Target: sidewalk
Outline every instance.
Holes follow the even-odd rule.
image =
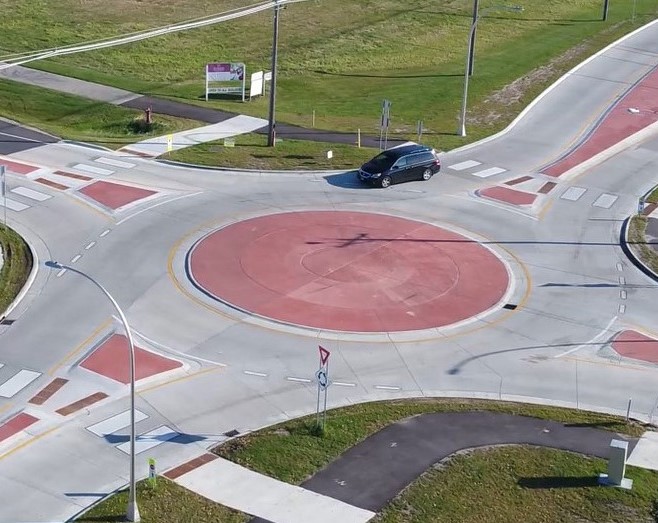
[[[123,107],[145,111],[149,106],[155,115],[162,114],[214,124],[239,116],[239,114],[191,104],[133,93],[125,90],[20,66],[16,66],[0,71],[0,78],[49,89]],[[350,133],[305,128],[288,124],[276,123],[277,138],[349,144],[357,144],[356,132]],[[361,135],[361,143],[362,147],[379,147],[379,137]],[[396,145],[402,141],[389,139],[391,146]],[[267,130],[261,129],[257,132],[263,133]]]
[[[350,449],[299,487],[286,484],[209,454],[167,472],[165,476],[209,499],[257,517],[254,522],[290,523],[327,522],[358,523],[368,521],[406,487],[434,464],[461,450],[501,444],[531,445],[554,448],[607,459],[612,439],[627,441],[630,455],[629,464],[658,470],[658,433],[648,432],[640,441],[586,424],[567,424],[534,418],[491,412],[456,412],[452,413],[430,413],[405,419],[386,427]]]

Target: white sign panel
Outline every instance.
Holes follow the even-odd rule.
[[[263,71],[253,73],[251,76],[250,91],[250,98],[264,94],[263,93],[263,75],[264,77]]]
[[[220,82],[231,81],[244,81],[245,73],[245,64],[241,63],[212,63],[206,65],[206,70],[207,80]]]

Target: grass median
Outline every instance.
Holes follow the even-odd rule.
[[[523,13],[482,9],[477,34],[475,70],[469,86],[467,138],[455,136],[462,95],[464,63],[473,2],[469,0],[410,0],[402,6],[397,0],[333,0],[329,2],[302,2],[287,6],[281,13],[277,107],[278,120],[310,127],[314,116],[316,127],[377,135],[382,99],[391,100],[392,134],[406,138],[414,137],[418,121],[423,120],[425,142],[444,151],[495,132],[505,126],[532,98],[567,70],[597,50],[656,16],[658,0],[617,1],[610,7],[608,21],[602,21],[602,0],[562,0],[523,2]],[[35,67],[132,90],[263,117],[268,113],[266,96],[247,103],[223,100],[204,101],[204,65],[210,62],[232,60],[247,63],[247,73],[269,68],[271,47],[271,11],[202,29],[192,30],[110,49],[79,54],[33,63]],[[0,47],[5,53],[55,47],[208,15],[218,9],[217,4],[178,0],[153,8],[152,4],[127,0],[108,2],[102,0],[17,3],[9,0],[0,0],[7,22],[0,36]],[[221,10],[250,4],[249,0],[224,0]],[[7,98],[0,96],[0,109]]]
[[[644,216],[636,215],[631,217],[628,227],[628,241],[630,248],[637,257],[648,267],[655,273],[658,274],[658,252],[647,243],[646,230],[648,223],[648,218]],[[645,202],[652,204],[658,204],[658,186],[645,198]]]
[[[267,135],[251,133],[234,137],[234,146],[226,147],[223,140],[199,145],[175,151],[162,157],[171,160],[202,165],[257,169],[333,170],[352,169],[361,165],[378,153],[378,149],[364,147],[360,148],[347,144],[336,144],[299,140],[278,140],[275,148],[267,147]],[[333,153],[331,158],[326,154],[330,151]]]
[[[7,227],[0,225],[0,245],[4,261],[0,273],[0,318],[19,293],[26,283],[32,269],[33,261],[31,252],[28,246],[18,233]]]

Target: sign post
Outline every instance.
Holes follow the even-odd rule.
[[[170,153],[173,149],[173,134],[168,134],[167,137],[167,152]]]
[[[324,430],[326,419],[327,397],[327,391],[329,384],[329,379],[328,368],[330,352],[319,345],[320,365],[318,370],[315,374],[318,386],[316,410],[316,425]],[[322,422],[320,422],[320,406],[321,392],[324,392],[324,397],[322,418]]]
[[[7,204],[6,187],[5,166],[0,164],[0,194],[3,198],[4,216],[3,224],[6,229],[7,223],[7,212],[6,214]]]
[[[156,485],[156,467],[155,469],[156,462],[154,458],[150,458],[148,459],[149,471],[149,484],[153,489]]]
[[[387,147],[388,133],[390,121],[390,111],[391,103],[389,100],[385,99],[382,104],[382,109],[380,127],[380,142],[379,147],[382,151],[382,142],[384,138],[384,149],[388,148]]]

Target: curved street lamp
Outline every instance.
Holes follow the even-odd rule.
[[[85,278],[94,284],[111,302],[119,316],[125,330],[129,345],[130,379],[130,469],[129,496],[126,514],[126,520],[133,522],[140,522],[140,516],[136,498],[135,471],[135,369],[134,342],[126,317],[116,301],[102,285],[90,276],[79,270],[69,266],[53,261],[48,261],[44,264],[51,269],[68,270]]]
[[[481,13],[475,12],[473,21],[470,28],[468,40],[468,48],[466,56],[465,76],[464,81],[464,87],[461,111],[460,116],[460,122],[458,130],[458,135],[462,137],[466,137],[466,130],[465,125],[469,75],[470,71],[473,49],[473,38],[479,19],[489,12],[500,10],[515,12],[519,12],[523,11],[523,7],[519,6],[492,6],[482,11]]]

